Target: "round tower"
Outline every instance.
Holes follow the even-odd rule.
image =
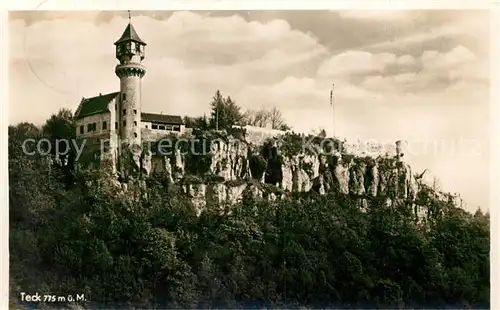
[[[120,142],[125,143],[139,151],[141,147],[141,131],[140,127],[141,119],[141,81],[146,72],[146,68],[142,65],[142,61],[145,57],[145,49],[146,43],[141,40],[131,23],[129,14],[129,23],[119,40],[114,43],[116,47],[116,57],[120,63],[116,66],[115,71],[116,75],[120,78],[120,93],[117,108],[116,118],[117,122],[116,126]]]

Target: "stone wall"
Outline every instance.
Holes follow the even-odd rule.
[[[272,129],[253,126],[232,126],[236,128],[241,128],[246,130],[246,141],[252,144],[261,144],[267,139],[272,137],[276,137],[276,136],[285,134],[287,131],[276,130]]]
[[[108,112],[92,115],[76,120],[76,136],[79,138],[87,138],[100,136],[105,135],[109,135],[112,129],[114,129],[114,123],[111,123],[112,119],[111,118],[111,114],[112,113]],[[96,123],[96,131],[87,132],[87,125],[92,123]],[[107,129],[102,129],[104,120],[107,124]],[[84,130],[84,134],[80,134],[80,126],[83,126]]]

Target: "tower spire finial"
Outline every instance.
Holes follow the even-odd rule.
[[[131,13],[129,9],[128,11],[128,15],[129,23],[131,23]]]

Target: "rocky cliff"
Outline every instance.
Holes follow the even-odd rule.
[[[235,203],[247,197],[270,200],[279,199],[296,192],[324,194],[329,191],[334,190],[359,200],[364,207],[372,197],[384,196],[390,201],[397,199],[407,199],[414,200],[417,194],[418,186],[410,166],[403,161],[399,154],[392,156],[362,157],[351,154],[342,148],[341,144],[328,148],[321,138],[316,139],[312,147],[304,148],[300,145],[299,136],[289,134],[285,136],[268,139],[261,144],[254,144],[228,136],[215,136],[205,133],[200,136],[185,140],[185,145],[173,148],[169,154],[159,155],[156,148],[149,146],[144,152],[140,167],[134,168],[141,171],[141,178],[134,178],[129,175],[127,179],[122,181],[122,189],[129,191],[134,187],[128,183],[139,185],[138,190],[143,186],[139,179],[155,178],[164,182],[167,187],[176,187],[188,197],[200,211],[210,205],[220,206]],[[205,147],[193,148],[194,142]]]

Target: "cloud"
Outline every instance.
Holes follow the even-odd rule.
[[[168,19],[158,20],[145,16],[134,17],[133,23],[140,37],[147,43],[145,65],[148,70],[143,83],[143,94],[144,107],[150,111],[169,111],[173,113],[198,115],[204,113],[214,92],[219,89],[226,94],[233,94],[254,84],[273,83],[281,80],[291,74],[308,72],[311,62],[327,53],[326,47],[322,46],[313,35],[292,29],[286,20],[275,20],[267,22],[249,22],[239,16],[213,17],[192,12],[175,12]],[[100,93],[115,91],[119,88],[119,80],[114,74],[115,59],[113,43],[119,38],[127,23],[126,19],[117,16],[98,25],[92,22],[92,14],[79,18],[71,19],[66,16],[56,16],[50,20],[42,20],[28,25],[23,20],[15,19],[10,21],[10,51],[11,100],[17,104],[12,104],[11,122],[23,121],[26,117],[37,119],[40,123],[54,111],[43,109],[26,113],[26,107],[41,99],[67,106],[72,101],[75,109],[82,96],[88,97]],[[37,96],[32,96],[22,91],[25,80],[32,80],[37,89]],[[68,29],[72,29],[74,35],[69,35]]]
[[[474,43],[475,47],[483,51],[487,50],[489,45],[489,24],[484,19],[485,15],[477,15],[471,14],[465,17],[461,20],[453,20],[453,22],[442,24],[436,27],[423,27],[404,36],[392,38],[388,40],[364,46],[363,49],[370,50],[380,50],[404,48],[409,48],[410,46],[421,47],[425,43],[434,40],[456,39],[463,36],[475,38]]]
[[[339,14],[342,18],[347,19],[355,19],[375,21],[377,20],[384,21],[407,21],[411,11],[389,10],[360,10],[356,11],[340,11]]]
[[[333,56],[322,63],[318,71],[318,75],[326,77],[339,77],[365,73],[372,72],[382,72],[387,66],[396,62],[397,58],[394,54],[388,53],[373,54],[365,51],[347,51]]]
[[[472,89],[477,83],[486,85],[488,82],[488,67],[487,62],[477,56],[464,46],[459,45],[447,51],[443,52],[433,50],[425,51],[417,58],[407,55],[400,56],[397,61],[399,68],[399,72],[392,74],[367,74],[362,81],[361,85],[370,90],[388,93],[401,94],[415,93],[422,94],[436,92],[442,92],[444,89],[451,88],[455,89],[460,88]]]
[[[401,55],[397,60],[398,65],[405,66],[411,66],[415,64],[416,62],[415,58],[413,56],[409,55]]]
[[[459,66],[464,63],[471,62],[475,61],[477,58],[470,50],[463,46],[458,46],[445,53],[440,53],[437,51],[426,51],[422,54],[421,59],[422,64],[425,68],[438,69],[445,69],[450,67]]]

